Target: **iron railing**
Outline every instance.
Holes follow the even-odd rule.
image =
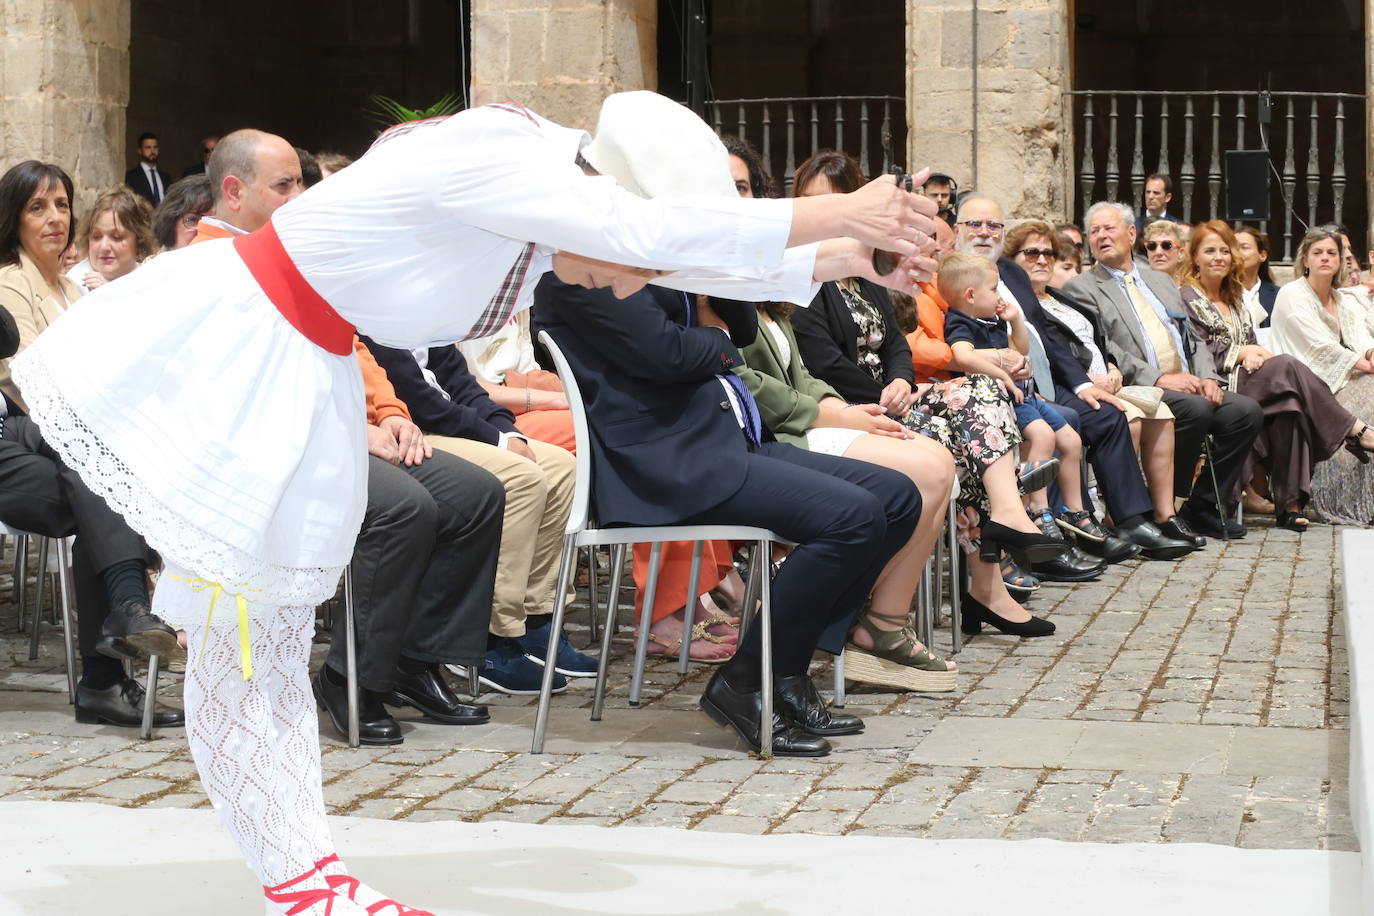
[[[866,176],[875,176],[905,158],[906,132],[905,98],[896,96],[829,96],[809,97],[717,100],[708,102],[708,117],[718,133],[740,135],[758,148],[782,192],[790,194],[794,168],[819,149],[841,149],[856,157]]]
[[[1363,192],[1365,168],[1365,97],[1359,94],[1324,92],[1190,92],[1089,90],[1069,92],[1075,129],[1078,196],[1075,218],[1081,220],[1084,210],[1097,199],[1123,200],[1140,209],[1146,175],[1158,172],[1170,175],[1175,191],[1169,211],[1192,223],[1225,215],[1223,162],[1225,150],[1268,150],[1271,168],[1269,225],[1260,227],[1271,235],[1271,258],[1288,261],[1306,226],[1332,221],[1348,225],[1358,250],[1363,250],[1368,212]],[[1347,176],[1354,174],[1358,193],[1347,194]]]

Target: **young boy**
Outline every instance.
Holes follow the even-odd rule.
[[[1082,446],[1080,437],[1057,408],[1035,391],[1033,378],[1015,382],[1002,368],[998,351],[1010,347],[1024,355],[1029,353],[1031,330],[1018,305],[1000,297],[998,271],[993,263],[975,254],[953,253],[941,259],[937,280],[938,290],[951,307],[946,316],[945,339],[953,353],[950,369],[994,376],[1011,387],[1018,427],[1023,434],[1022,459],[1026,462],[1051,458],[1058,449],[1060,461],[1058,481],[1067,511],[1083,510],[1080,478]],[[1054,513],[1049,508],[1046,488],[1027,494],[1027,514],[1048,534],[1055,535]]]

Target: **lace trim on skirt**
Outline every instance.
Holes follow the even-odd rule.
[[[160,555],[210,581],[220,583],[226,592],[251,593],[257,603],[269,605],[313,606],[333,597],[343,568],[306,568],[282,566],[253,556],[183,518],[148,489],[84,422],[59,390],[46,365],[41,349],[33,346],[12,363],[12,372],[28,403],[31,417],[39,426],[46,442],[52,446],[67,465],[77,471],[90,489],[107,501]]]

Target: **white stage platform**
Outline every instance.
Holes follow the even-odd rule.
[[[1359,914],[1360,860],[1358,853],[1305,850],[1246,850],[1210,845],[1065,843],[1048,840],[931,840],[858,836],[748,836],[667,829],[542,826],[512,823],[412,822],[335,817],[332,824],[341,853],[362,879],[436,915],[729,914],[872,916],[883,914],[1113,916],[1179,916]],[[124,809],[88,803],[0,802],[0,915],[61,916],[98,912],[134,916],[223,916],[263,912],[256,885],[211,811]]]

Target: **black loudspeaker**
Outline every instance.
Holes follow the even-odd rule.
[[[1249,222],[1270,220],[1269,167],[1269,153],[1264,150],[1230,150],[1225,153],[1225,192],[1226,216],[1227,220]]]

